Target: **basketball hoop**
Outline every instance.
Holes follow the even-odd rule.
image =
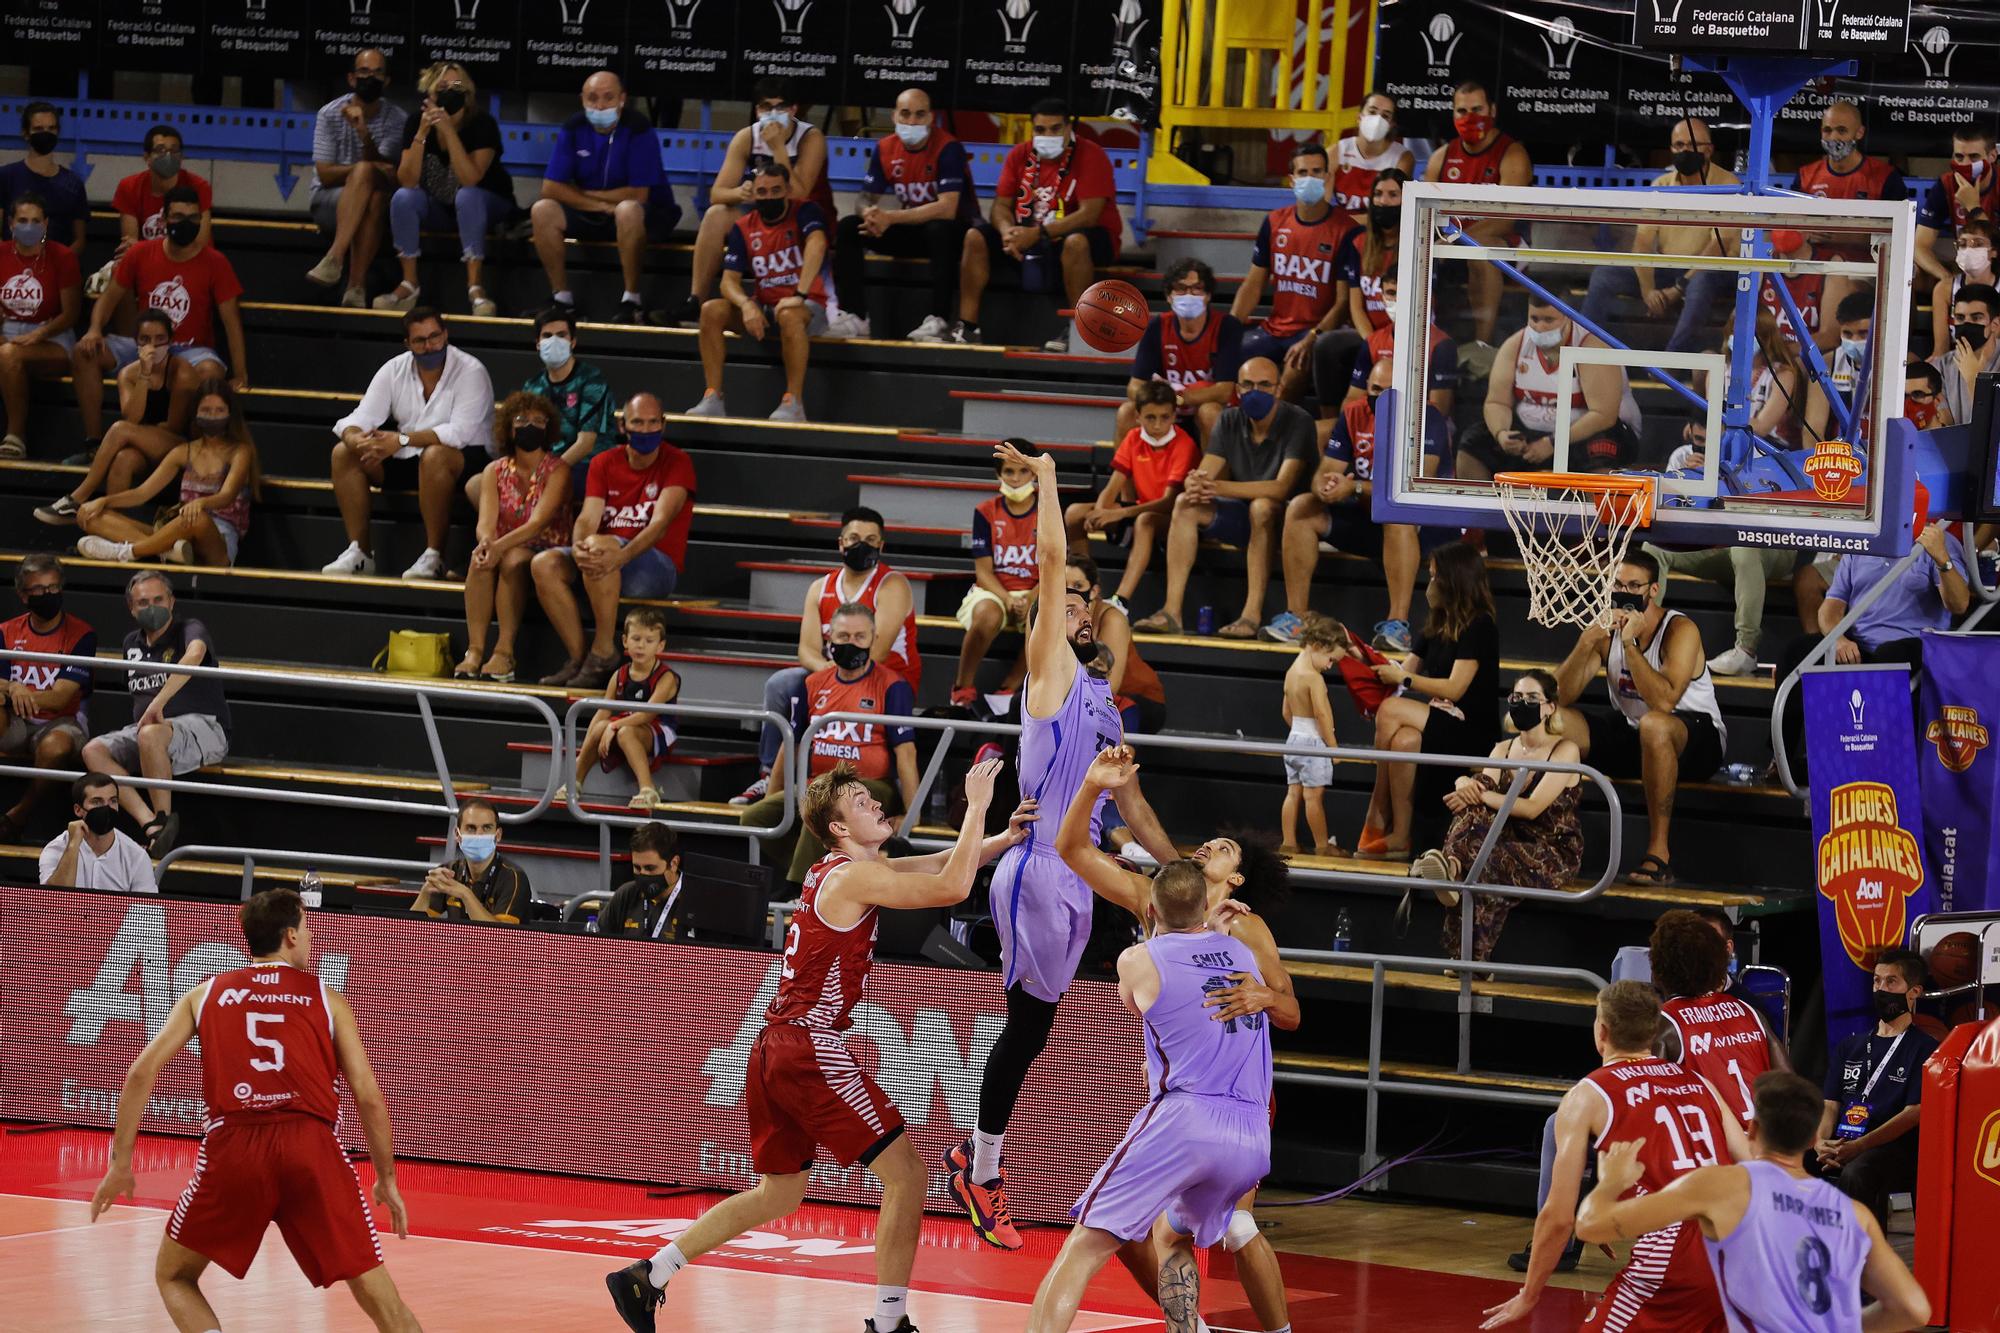
[[[1542,625],[1608,626],[1613,573],[1626,554],[1633,532],[1652,523],[1658,492],[1657,478],[1643,475],[1524,471],[1508,471],[1494,475],[1499,501],[1524,560],[1530,597],[1529,617]]]

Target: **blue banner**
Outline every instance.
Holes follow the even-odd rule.
[[[1911,920],[1936,909],[1935,893],[1926,876],[1921,841],[1922,819],[1907,666],[1898,664],[1816,668],[1803,673],[1801,688],[1807,741],[1828,1041],[1832,1047],[1872,1021],[1870,994],[1874,961],[1884,950],[1903,946]]]
[[[1995,878],[2000,842],[1992,826],[2000,811],[2000,759],[1991,753],[1991,726],[2000,712],[2000,638],[1926,631],[1923,636],[1924,667],[1920,711],[1924,743],[1919,761],[1927,860],[1934,872],[1941,911],[1985,910],[2000,902]]]

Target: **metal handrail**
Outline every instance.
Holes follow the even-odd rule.
[[[227,861],[240,859],[243,866],[241,901],[248,901],[253,894],[256,865],[260,860],[303,863],[311,867],[322,866],[359,869],[383,869],[401,873],[411,872],[426,874],[434,868],[433,863],[399,859],[263,848],[243,848],[214,845],[192,844],[172,848],[155,863],[155,879],[164,874],[172,864],[184,858],[200,857]]]
[[[1622,853],[1622,804],[1610,779],[1587,764],[1547,760],[1496,760],[1492,757],[1398,752],[1336,746],[1331,748],[1233,738],[1131,733],[1123,738],[1127,744],[1180,750],[1272,756],[1329,757],[1335,762],[1416,764],[1460,768],[1504,767],[1516,772],[1464,882],[1411,876],[1394,878],[1364,872],[1298,867],[1290,875],[1301,882],[1338,884],[1378,892],[1396,892],[1415,887],[1463,892],[1469,933],[1473,894],[1498,894],[1513,898],[1580,903],[1599,897],[1615,880]],[[1592,781],[1602,793],[1610,810],[1610,831],[1606,870],[1585,890],[1578,892],[1477,882],[1530,772],[1566,772]],[[812,736],[833,722],[864,722],[945,732],[898,830],[908,836],[957,733],[1019,736],[1018,724],[845,712],[836,712],[813,717],[799,737],[796,782],[805,782]],[[1063,812],[1044,812],[1060,822]]]
[[[764,842],[789,835],[798,816],[798,784],[789,782],[782,793],[784,804],[779,823],[768,827],[682,819],[661,819],[644,814],[625,815],[588,811],[580,804],[580,784],[570,781],[578,748],[577,721],[582,713],[610,709],[623,713],[643,712],[750,722],[777,727],[781,749],[775,764],[791,770],[795,743],[790,720],[762,707],[608,699],[599,695],[573,699],[563,718],[560,735],[552,756],[552,782],[559,776],[567,783],[566,806],[571,818],[598,827],[599,861],[604,888],[610,888],[610,835],[613,827],[635,828],[648,823],[660,823],[675,830],[745,838],[750,864],[760,864]]]
[[[347,809],[457,816],[458,803],[430,700],[443,697],[459,703],[519,706],[541,715],[554,748],[562,745],[562,730],[553,709],[544,700],[528,694],[499,690],[465,688],[392,679],[376,680],[261,670],[256,668],[197,665],[0,650],[0,661],[17,661],[80,667],[96,672],[161,673],[277,687],[415,698],[445,802],[441,805],[275,788],[149,778],[135,773],[118,778],[120,784],[173,791],[188,791]],[[528,811],[498,814],[500,823],[525,824],[539,817],[551,804],[555,782],[553,769],[550,783]],[[46,778],[46,771],[17,765],[0,766],[0,776]]]
[[[1914,544],[1911,550],[1891,564],[1871,587],[1849,607],[1845,615],[1784,680],[1779,683],[1774,693],[1770,724],[1771,741],[1777,776],[1789,794],[1798,798],[1807,794],[1793,776],[1783,723],[1787,704],[1806,670],[1827,665],[1841,640],[1858,620],[1925,552]],[[1972,577],[1967,581],[1977,606],[1970,608],[1960,632],[1974,628],[2000,599],[2000,587],[1987,587],[1976,551],[1965,550],[1966,563]]]

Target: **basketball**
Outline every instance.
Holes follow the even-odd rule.
[[[1933,989],[1943,989],[1969,984],[1978,978],[1979,948],[1977,937],[1969,931],[1960,931],[1944,937],[1932,949],[1927,960],[1932,975]]]
[[[1143,336],[1150,318],[1150,312],[1141,291],[1121,280],[1105,280],[1092,285],[1078,300],[1074,316],[1076,326],[1084,341],[1097,350],[1108,353],[1118,353],[1131,349]]]

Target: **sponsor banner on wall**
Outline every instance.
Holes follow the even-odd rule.
[[[203,67],[204,51],[202,0],[99,0],[100,34],[98,52],[100,61],[111,69],[192,73]]]
[[[1070,3],[1053,0],[966,0],[963,6],[956,91],[952,104],[956,108],[1024,113],[1035,100],[1067,92],[1075,26]]]
[[[2000,903],[2000,841],[1993,824],[2000,811],[2000,754],[1994,753],[1992,729],[2000,720],[2000,645],[1986,636],[1925,631],[1919,718],[1922,726],[1918,768],[1922,788],[1927,858],[1936,876],[1939,911],[1984,911]]]
[[[0,0],[0,38],[5,38],[8,63],[30,65],[65,62],[84,69],[98,58],[100,14],[98,0]]]
[[[1828,1041],[1831,1047],[1873,1021],[1870,999],[1874,961],[1885,950],[1904,946],[1911,921],[1937,909],[1937,893],[1925,868],[1922,841],[1924,823],[1911,718],[1908,666],[1886,665],[1808,668],[1801,680],[1808,759]]]
[[[745,87],[734,96],[748,101],[748,85],[757,78],[776,76],[789,80],[800,103],[823,107],[839,100],[842,80],[842,61],[846,39],[848,5],[838,0],[743,0],[738,22],[738,40],[741,51],[740,77]]]
[[[737,39],[739,6],[732,0],[661,0],[652,16],[631,23],[632,84],[638,92],[665,98],[748,99],[747,80],[738,79]]]
[[[349,998],[392,1113],[399,1154],[413,1158],[738,1190],[755,1184],[742,1094],[749,1055],[780,976],[777,954],[334,914],[314,914],[315,971]],[[0,886],[0,939],[36,941],[34,950],[0,950],[0,1029],[8,1032],[8,1058],[0,1064],[0,1118],[110,1126],[126,1069],[184,992],[207,977],[246,964],[233,905]],[[951,1207],[939,1160],[975,1128],[981,1073],[1007,1013],[999,974],[877,963],[848,1039],[855,1056],[899,1105],[930,1176],[930,1207]],[[1009,1132],[1010,1156],[1035,1165],[1009,1187],[1018,1216],[1059,1223],[1146,1100],[1141,1032],[1108,983],[1080,981],[1069,991]],[[199,1134],[205,1112],[193,1051],[167,1065],[141,1121],[146,1132]],[[880,1190],[865,1168],[840,1169],[823,1155],[810,1180],[813,1198],[873,1205]],[[350,1097],[341,1130],[350,1151],[364,1146]]]
[[[1380,9],[1375,85],[1399,99],[1405,132],[1442,142],[1450,137],[1450,92],[1456,83],[1473,78],[1495,89],[1501,128],[1527,142],[1538,162],[1565,161],[1571,148],[1584,149],[1577,161],[1597,162],[1605,145],[1617,144],[1640,154],[1664,150],[1669,124],[1689,113],[1722,125],[1719,159],[1727,164],[1744,145],[1746,111],[1713,75],[1671,72],[1669,45],[1634,38],[1633,5],[1594,8],[1553,0],[1405,0]],[[1949,127],[1971,121],[1994,127],[2000,94],[2000,10],[1897,0],[1801,0],[1787,7],[1801,28],[1819,32],[1818,9],[1836,8],[1832,29],[1847,33],[1841,53],[1859,60],[1859,75],[1810,84],[1781,111],[1774,142],[1780,153],[1817,154],[1821,114],[1836,97],[1858,101],[1867,120],[1866,149],[1896,159],[1949,156]],[[1639,8],[1692,14],[1703,5],[1637,0]],[[1713,46],[1718,53],[1748,46],[1733,40]]]
[[[464,65],[482,92],[504,92],[516,82],[519,31],[516,20],[520,10],[512,0],[413,0],[412,40],[415,64],[421,68],[444,60]]]
[[[852,8],[849,22],[843,103],[887,108],[906,87],[919,86],[929,91],[936,109],[948,109],[960,40],[961,18],[966,8],[957,0],[865,0]]]

